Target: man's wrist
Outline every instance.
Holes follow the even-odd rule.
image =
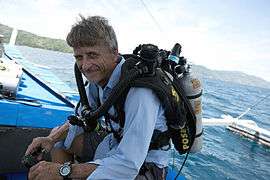
[[[61,126],[53,129],[49,135],[46,137],[50,138],[50,140],[54,143],[58,142],[58,141],[62,140],[66,137],[69,127],[69,123],[66,123]]]
[[[53,137],[48,136],[47,135],[48,140],[54,144],[57,142],[52,138]]]
[[[72,164],[72,172],[69,176],[70,178],[75,179],[87,179],[90,175],[97,167],[97,165],[88,163],[84,163],[82,164]]]
[[[63,177],[64,180],[68,180],[71,179],[70,176],[72,172],[72,166],[71,162],[67,162],[63,164],[62,164],[59,169],[59,173],[61,177]]]
[[[59,132],[56,132],[60,130],[60,127],[55,127],[47,137],[52,143],[56,143],[58,140],[60,135]]]

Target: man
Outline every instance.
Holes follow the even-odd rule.
[[[152,90],[145,88],[131,88],[128,92],[124,106],[125,118],[125,122],[121,139],[119,143],[116,138],[111,132],[103,139],[95,133],[85,133],[81,127],[70,125],[68,122],[59,128],[55,128],[48,137],[41,137],[34,139],[32,143],[27,149],[26,154],[31,153],[40,146],[46,150],[51,152],[53,162],[49,162],[41,161],[30,169],[29,175],[29,179],[61,179],[65,178],[100,179],[165,179],[165,168],[168,164],[169,156],[169,151],[159,149],[155,150],[148,150],[154,130],[155,129],[163,132],[167,130],[166,122],[162,105]],[[114,31],[105,18],[96,16],[85,18],[81,16],[81,21],[74,25],[67,37],[67,42],[73,49],[77,65],[85,77],[90,82],[86,89],[91,108],[97,108],[100,101],[101,105],[109,95],[112,89],[118,83],[121,73],[121,68],[125,59],[118,54],[118,44]],[[87,158],[81,161],[89,161],[85,163],[70,164],[63,164],[64,162],[71,161],[73,153],[78,156]],[[119,129],[119,125],[111,120],[110,124],[115,130]],[[113,106],[108,113],[112,115],[117,115],[116,111]],[[96,143],[92,142],[94,135],[98,141],[103,141],[96,147]],[[63,168],[68,166],[67,175],[62,172]],[[94,152],[94,156],[89,154]],[[55,145],[55,148],[51,148]]]

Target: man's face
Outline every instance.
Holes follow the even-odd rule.
[[[113,71],[117,64],[117,56],[118,52],[117,51],[113,52],[106,46],[102,45],[94,45],[96,46],[87,47],[83,47],[73,48],[74,52],[74,56],[76,60],[76,62],[80,70],[84,75],[90,82],[93,82],[101,86],[102,86],[106,85]]]

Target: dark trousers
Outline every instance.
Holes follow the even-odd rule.
[[[144,163],[142,167],[141,168],[140,173],[136,176],[135,180],[165,180],[166,178],[166,172],[165,168],[161,168],[157,167],[154,163]]]

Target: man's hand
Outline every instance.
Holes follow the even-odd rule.
[[[25,155],[31,154],[36,151],[40,148],[45,149],[46,152],[50,152],[55,143],[54,142],[51,138],[47,137],[36,137],[38,138],[34,138],[32,142],[28,147],[26,151]],[[38,155],[38,160],[42,160],[41,159],[42,154],[41,153],[39,157]]]
[[[67,121],[66,123],[59,127],[60,126],[54,127],[49,136],[45,137],[40,137],[34,138],[32,142],[28,147],[25,154],[26,155],[30,154],[34,152],[40,148],[45,149],[46,152],[50,152],[53,147],[55,143],[61,140],[65,139],[68,132],[69,126],[69,122]]]
[[[61,164],[49,162],[43,161],[40,162],[34,166],[30,168],[28,176],[29,180],[45,180],[43,179],[50,180],[62,180],[63,178],[64,177],[60,176],[59,171]]]

